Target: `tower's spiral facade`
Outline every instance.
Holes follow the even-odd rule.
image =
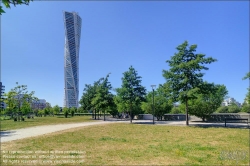
[[[69,107],[74,107],[78,108],[79,88],[79,48],[80,44],[81,28],[81,19],[78,14],[79,13],[73,12],[63,12],[64,16],[65,34],[64,56],[64,107],[71,108]]]

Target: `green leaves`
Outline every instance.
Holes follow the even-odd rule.
[[[202,78],[204,74],[199,71],[204,70],[208,70],[208,68],[202,64],[207,64],[217,61],[211,57],[205,58],[205,54],[195,54],[197,46],[198,45],[192,45],[188,48],[188,43],[186,40],[185,42],[177,47],[178,53],[174,53],[176,54],[170,58],[172,59],[170,60],[165,61],[169,64],[170,68],[168,71],[164,70],[163,71],[163,77],[165,78],[169,88],[172,90],[172,96],[174,101],[180,101],[184,102],[187,99],[191,99],[195,96],[192,95],[194,91],[197,91],[199,87],[202,82]]]
[[[205,54],[195,54],[197,46],[198,45],[193,45],[189,46],[187,41],[185,41],[185,42],[177,47],[178,52],[174,54],[175,55],[171,57],[171,59],[166,61],[170,67],[171,68],[167,71],[168,70],[163,70],[163,76],[166,80],[165,86],[168,90],[171,95],[172,100],[175,102],[181,101],[182,103],[186,103],[186,112],[188,115],[188,100],[194,99],[198,97],[195,95],[198,91],[202,91],[203,87],[201,86],[203,83],[202,77],[205,74],[201,73],[201,70],[208,70],[208,67],[204,66],[204,64],[209,64],[216,61],[216,60],[211,57],[205,58]],[[186,124],[188,125],[188,117],[187,120]]]
[[[142,102],[141,108],[147,113],[153,114],[153,94],[154,96],[154,99],[155,115],[158,119],[164,115],[165,114],[170,112],[172,108],[173,104],[169,97],[165,92],[163,87],[161,85],[154,91],[154,94],[153,93],[153,92],[149,92],[146,97],[146,102]]]
[[[105,78],[101,78],[92,85],[85,85],[84,91],[81,99],[79,102],[83,108],[85,110],[89,110],[93,109],[100,110],[107,110],[109,106],[110,106],[114,103],[113,98],[113,96],[110,91],[113,88],[108,80],[108,79],[110,72]]]
[[[11,8],[10,5],[11,4],[15,5],[13,6],[19,5],[26,4],[24,5],[29,5],[29,2],[34,0],[2,0],[2,2],[5,6],[7,8]],[[3,15],[1,14],[6,12],[2,9],[2,6],[0,6],[0,15]]]
[[[250,79],[250,72],[249,72],[245,75],[246,76],[242,78],[243,80]]]
[[[195,92],[194,94],[196,97],[196,99],[191,99],[189,103],[190,106],[189,109],[190,114],[194,115],[203,119],[204,120],[210,116],[210,114],[214,113],[220,106],[224,98],[228,93],[228,92],[225,86],[223,85],[216,85],[212,83],[210,83],[204,82],[202,86],[201,85],[203,91],[200,90]]]
[[[7,110],[8,108],[8,112],[12,113],[16,113],[17,111],[21,112],[19,111],[25,110],[24,113],[26,113],[29,108],[27,106],[28,103],[29,105],[33,102],[31,101],[38,100],[36,99],[38,98],[34,97],[34,93],[36,92],[32,91],[29,93],[27,89],[27,85],[18,85],[18,82],[16,82],[16,87],[15,87],[9,91],[10,92],[4,94],[5,97],[4,102],[8,105]]]
[[[130,66],[128,71],[127,71],[123,73],[122,82],[122,87],[116,89],[118,98],[117,96],[116,102],[119,110],[120,111],[126,111],[130,110],[131,123],[132,123],[133,115],[137,114],[141,112],[141,102],[145,101],[146,89],[141,84],[141,77],[139,76],[138,75],[137,71],[131,66]],[[127,109],[125,110],[121,110],[121,108],[123,109]]]
[[[121,98],[123,102],[132,103],[139,103],[145,100],[146,90],[141,84],[141,78],[132,66],[130,66],[129,71],[128,71],[122,74],[124,75],[122,78],[122,87],[117,89],[117,95]]]

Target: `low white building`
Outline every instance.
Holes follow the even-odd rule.
[[[241,107],[241,104],[238,102],[233,98],[229,98],[225,99],[222,103],[222,106],[229,106],[234,103],[238,106]]]

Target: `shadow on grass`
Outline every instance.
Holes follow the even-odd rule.
[[[0,133],[0,137],[5,137],[14,135],[15,131],[8,131],[4,130],[3,132],[1,129]]]
[[[64,116],[59,116],[56,118],[66,118]],[[69,115],[67,118],[73,118],[71,116],[69,117]]]
[[[243,123],[239,124],[227,124],[226,127],[225,126],[224,124],[220,124],[216,123],[218,124],[214,123],[216,124],[191,124],[188,126],[192,127],[207,128],[232,128],[246,129],[250,129],[250,126],[246,124],[241,124]]]

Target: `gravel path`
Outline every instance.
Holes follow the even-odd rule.
[[[31,137],[42,135],[59,131],[66,130],[71,128],[75,128],[85,126],[99,125],[103,124],[116,123],[130,123],[130,121],[123,121],[120,120],[116,121],[104,121],[90,122],[74,123],[66,124],[48,125],[38,126],[20,129],[14,130],[5,131],[1,131],[0,134],[1,143]],[[225,123],[211,123],[193,122],[189,122],[190,126],[205,127],[203,128],[210,127],[224,127]],[[161,125],[182,126],[186,126],[185,123],[187,122],[183,121],[155,121],[156,125]],[[227,127],[242,128],[249,128],[248,124],[239,123],[235,123],[233,124],[227,124]],[[134,125],[135,124],[145,124],[152,125],[152,121],[148,120],[133,120]]]

